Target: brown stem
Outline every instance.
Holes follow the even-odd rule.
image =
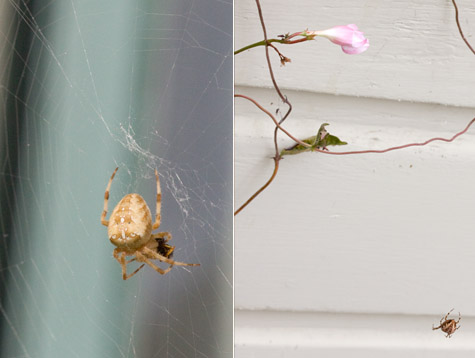
[[[269,44],[265,25],[261,7],[259,0],[255,0],[257,6],[259,17],[261,24],[263,32],[265,44],[266,44],[265,49],[266,58],[271,79],[274,87],[279,96],[283,102],[289,106],[288,110],[281,120],[277,123],[274,132],[274,138],[275,154],[274,158],[275,166],[274,171],[270,179],[252,196],[237,210],[234,215],[236,215],[253,200],[264,190],[266,189],[269,184],[273,181],[277,173],[279,165],[279,161],[283,158],[280,155],[278,146],[277,139],[278,130],[281,129],[280,125],[285,121],[290,114],[292,110],[292,106],[287,97],[283,95],[281,91],[276,82],[272,67],[270,60],[269,51]]]
[[[280,158],[274,158],[273,157],[275,166],[274,171],[272,175],[268,181],[254,194],[239,208],[235,211],[234,215],[236,215],[241,211],[253,200],[264,190],[267,188],[274,179],[278,171],[280,159],[282,158],[278,157]]]
[[[243,95],[239,94],[235,94],[234,97],[243,98],[248,100],[254,104],[262,111],[265,113],[272,119],[276,126],[278,128],[293,140],[299,144],[304,146],[307,147],[311,147],[311,145],[300,140],[296,138],[292,135],[285,129],[283,128],[272,114],[264,108],[256,101],[250,97]]]
[[[268,48],[269,43],[268,42],[266,27],[265,25],[261,7],[259,0],[255,0],[257,5],[258,11],[259,16],[266,46],[265,45],[266,58],[270,75],[271,79],[276,90],[283,102],[288,104],[290,108],[289,113],[291,109],[291,106],[287,99],[282,93],[276,82],[271,63]]]
[[[455,0],[452,0],[455,10],[455,17],[457,26],[460,34],[463,40],[473,54],[475,54],[475,50],[472,47],[468,41],[465,37],[461,28],[458,15],[458,8],[456,3]]]
[[[336,152],[328,151],[317,149],[313,150],[321,153],[333,155],[341,155],[364,154],[375,153],[379,154],[410,147],[419,146],[424,146],[434,141],[438,141],[451,142],[461,135],[467,132],[471,125],[475,122],[475,118],[473,118],[464,129],[456,134],[450,138],[444,138],[438,137],[432,138],[423,142],[417,143],[411,143],[393,147],[388,148],[381,150],[366,150],[358,151]]]
[[[266,45],[265,50],[268,67],[271,79],[275,89],[282,101],[287,104],[289,108],[285,115],[279,122],[280,125],[285,121],[290,114],[292,110],[292,104],[288,101],[287,97],[283,95],[278,85],[277,85],[270,60],[268,45]],[[258,10],[258,12],[262,28],[264,37],[266,44],[268,43],[267,38],[267,34],[263,16],[261,6],[259,0],[255,0]],[[278,127],[276,127],[274,131],[275,158],[280,158],[279,150],[277,142]]]
[[[291,62],[291,60],[282,54],[274,45],[270,44],[267,46],[269,46],[275,50],[279,57],[281,62],[281,65],[285,65],[285,63],[290,62]]]

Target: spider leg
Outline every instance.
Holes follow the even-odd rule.
[[[153,230],[157,229],[160,225],[161,219],[161,190],[159,178],[157,169],[155,169],[155,173],[157,186],[156,207],[156,216],[155,221],[152,227],[152,231]]]
[[[104,196],[104,209],[101,216],[101,223],[102,225],[107,226],[109,225],[109,222],[106,218],[108,207],[108,205],[109,193],[112,181],[118,169],[118,166],[114,171],[108,183]]]
[[[436,330],[440,328],[442,327],[440,326],[436,327],[435,328],[433,324],[432,326],[432,330]]]
[[[144,255],[145,256],[152,259],[156,259],[160,261],[165,262],[171,265],[180,266],[200,266],[200,264],[191,264],[172,260],[162,255],[161,255],[146,247],[143,247],[142,251]]]
[[[136,260],[135,258],[131,260],[127,261],[125,260],[126,254],[124,251],[120,257],[117,251],[116,250],[118,249],[114,249],[113,254],[114,258],[118,261],[122,268],[122,272],[123,280],[126,280],[130,278],[135,275],[138,271],[144,267],[144,263],[131,274],[127,276],[127,270],[126,265],[130,262]]]
[[[164,270],[160,268],[157,266],[146,257],[146,255],[142,254],[139,252],[136,253],[137,260],[141,262],[145,262],[147,264],[159,273],[163,275],[167,274],[167,273],[172,269],[173,265],[172,263],[168,268]]]

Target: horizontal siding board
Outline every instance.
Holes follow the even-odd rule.
[[[362,155],[337,157],[315,153],[307,153],[283,159],[277,179],[268,189],[236,217],[235,224],[235,293],[236,306],[245,309],[254,309],[421,314],[438,314],[455,306],[466,315],[474,315],[475,289],[471,284],[475,270],[475,248],[473,216],[475,209],[475,193],[473,186],[475,175],[475,128],[451,144],[435,143],[423,148],[413,148],[380,155]],[[348,108],[347,99],[352,106],[352,117],[333,109],[334,103],[325,96],[288,92],[289,98],[298,100],[300,95],[308,96],[290,120],[288,127],[300,135],[309,136],[308,128],[317,128],[323,119],[330,122],[329,130],[353,144],[348,148],[360,149],[392,145],[439,136],[448,137],[465,126],[470,119],[472,109],[361,99],[355,103],[352,97],[337,97],[341,108]],[[272,125],[267,118],[246,103],[238,101],[236,107],[235,171],[236,179],[235,199],[237,206],[266,181],[272,171]],[[270,104],[272,96],[270,91],[245,88],[236,88]],[[318,120],[314,120],[314,103],[319,103]],[[292,142],[281,136],[281,145]],[[370,119],[364,126],[366,114]],[[373,112],[382,114],[376,119]],[[313,103],[306,108],[303,103]]]
[[[472,357],[475,352],[475,319],[463,317],[463,325],[451,339],[446,339],[441,331],[432,331],[432,325],[439,321],[439,316],[407,315],[368,315],[345,313],[332,314],[316,312],[292,312],[246,311],[237,310],[235,320],[236,332],[235,341],[237,357],[282,357],[303,358],[320,356],[331,357],[398,357],[452,357],[456,353],[458,357]]]

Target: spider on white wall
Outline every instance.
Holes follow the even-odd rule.
[[[157,169],[155,172],[157,187],[156,210],[156,216],[155,221],[152,226],[152,219],[150,210],[146,202],[140,195],[135,193],[129,194],[123,197],[114,209],[109,220],[106,220],[108,206],[109,192],[112,181],[118,169],[117,167],[109,180],[104,197],[104,209],[101,216],[101,223],[108,228],[108,235],[109,239],[113,245],[117,246],[113,252],[114,258],[118,261],[122,268],[123,280],[127,280],[133,276],[147,264],[159,273],[163,275],[169,272],[173,266],[199,266],[199,264],[192,264],[175,261],[171,259],[175,247],[166,243],[171,240],[172,236],[170,232],[161,232],[154,234],[151,232],[159,228],[161,220],[161,190]],[[133,261],[142,262],[144,263],[131,274],[127,276],[127,265]],[[164,270],[155,265],[151,260],[157,260],[168,263],[170,266]],[[130,260],[126,260],[126,256],[132,256],[136,256]]]
[[[440,325],[437,327],[432,327],[433,330],[436,330],[440,328],[443,332],[447,333],[446,338],[450,338],[460,326],[457,326],[458,322],[459,323],[461,319],[460,311],[459,314],[459,318],[456,322],[454,319],[447,319],[450,314],[453,310],[452,308],[440,321]]]

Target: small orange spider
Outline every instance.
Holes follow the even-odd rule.
[[[113,252],[114,258],[118,261],[122,268],[123,281],[133,277],[145,264],[147,264],[162,275],[168,273],[174,265],[179,266],[199,266],[199,264],[192,264],[175,261],[171,259],[175,247],[166,243],[171,240],[172,236],[170,232],[161,232],[154,234],[151,232],[159,228],[161,220],[161,192],[159,179],[157,169],[155,172],[157,187],[156,216],[155,221],[152,226],[152,219],[150,210],[145,201],[139,194],[132,193],[124,196],[114,209],[109,220],[106,220],[108,206],[109,192],[112,181],[118,169],[117,167],[109,180],[104,197],[104,209],[101,216],[101,223],[108,228],[108,237],[112,244],[116,246]],[[134,261],[145,262],[131,274],[127,276],[127,264]],[[157,260],[168,263],[170,266],[164,270],[155,265],[151,260]],[[136,255],[131,259],[126,261],[126,256],[131,256]]]
[[[461,327],[456,325],[460,322],[461,318],[460,311],[459,314],[459,318],[456,322],[454,319],[447,319],[450,314],[453,310],[452,308],[447,314],[447,315],[440,320],[440,325],[437,327],[432,327],[433,330],[436,330],[440,328],[443,332],[447,333],[446,338],[450,338],[453,333],[458,329]]]

